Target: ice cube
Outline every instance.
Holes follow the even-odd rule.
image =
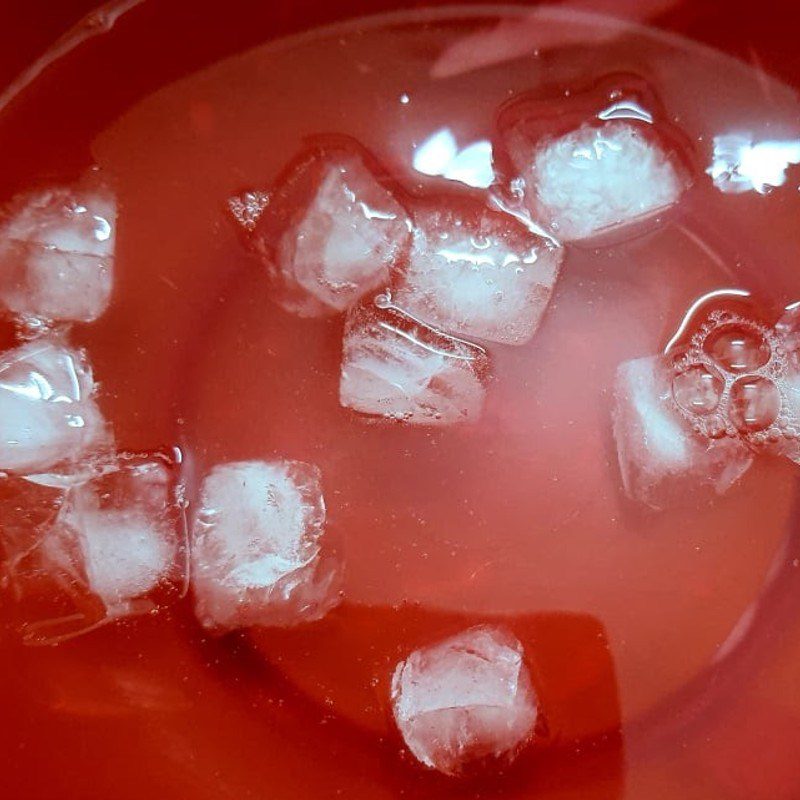
[[[624,489],[630,498],[657,509],[677,504],[699,491],[710,489],[718,495],[725,493],[751,466],[752,454],[742,442],[735,438],[708,438],[696,433],[680,413],[676,403],[683,402],[700,412],[714,408],[698,408],[698,403],[708,406],[710,397],[716,390],[702,375],[686,374],[673,384],[672,374],[661,357],[647,357],[625,362],[618,368],[615,384],[614,433]],[[694,388],[688,382],[696,377]]]
[[[84,186],[74,188],[58,187],[23,195],[13,201],[0,228],[0,300],[13,314],[26,319],[45,321],[89,322],[99,317],[107,308],[112,290],[116,218],[116,200],[110,192],[101,188]]]
[[[251,211],[238,214],[246,227],[252,219],[251,244],[266,264],[274,280],[278,301],[289,310],[308,317],[344,311],[362,296],[388,284],[390,266],[408,246],[410,231],[408,217],[398,202],[377,178],[358,149],[347,146],[334,146],[315,150],[292,164],[266,202],[263,194],[251,194]]]
[[[63,462],[74,461],[94,447],[99,447],[107,441],[108,431],[94,399],[95,386],[91,369],[82,351],[72,349],[59,337],[46,337],[27,343],[13,350],[0,354],[0,469],[18,473],[43,471]]]
[[[482,410],[485,393],[484,378],[488,368],[488,359],[484,351],[475,345],[446,335],[421,323],[392,305],[387,295],[382,295],[373,303],[367,303],[351,311],[346,322],[340,388],[340,401],[343,406],[364,414],[384,417],[418,425],[449,425],[478,418]]]
[[[185,532],[182,508],[174,480],[166,464],[161,459],[123,457],[109,467],[103,468],[99,474],[69,488],[54,527],[42,543],[43,554],[51,568],[58,568],[101,600],[109,616],[115,618],[151,609],[153,605],[145,598],[168,581],[180,583],[184,580]]]
[[[172,464],[159,455],[109,456],[82,470],[20,477],[8,476],[0,482],[0,500],[5,519],[0,525],[4,576],[18,600],[20,623],[28,644],[47,644],[67,639],[115,619],[150,612],[185,594],[187,562],[186,529],[182,495]]]
[[[499,628],[479,625],[448,639],[413,652],[397,666],[392,679],[392,709],[397,726],[408,748],[421,763],[448,775],[457,775],[477,763],[495,759],[511,759],[533,736],[538,714],[538,703],[525,662],[522,645],[513,635]]]
[[[315,466],[295,461],[249,461],[223,464],[215,467],[204,481],[192,535],[192,578],[196,614],[205,627],[222,630],[253,626],[289,626],[321,618],[339,602],[337,587],[338,570],[330,554],[323,552],[325,508],[320,482],[320,472]]]
[[[549,302],[559,270],[562,252],[546,240],[531,233],[513,217],[490,210],[480,203],[469,204],[452,198],[448,201],[422,204],[415,209],[413,238],[407,265],[393,273],[393,293],[398,306],[432,325],[455,334],[509,344],[522,344],[533,335]]]
[[[547,226],[556,239],[564,242],[583,239],[656,213],[676,203],[687,183],[668,153],[645,125],[617,119],[596,124],[585,124],[566,134],[524,146],[510,155],[519,174],[526,203],[534,219]]]

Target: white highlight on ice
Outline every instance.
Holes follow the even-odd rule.
[[[716,188],[725,193],[739,193],[754,191],[763,194],[776,187],[782,186],[786,180],[786,171],[790,165],[800,164],[800,139],[790,140],[767,140],[755,142],[751,134],[741,133],[730,133],[714,136],[712,161],[706,172],[712,179]]]
[[[423,174],[431,176],[441,176],[447,179],[463,183],[474,188],[488,188],[494,181],[495,177],[492,162],[492,144],[487,140],[479,140],[460,150],[455,137],[450,129],[445,127],[433,133],[421,144],[416,149],[413,156],[413,168]]]

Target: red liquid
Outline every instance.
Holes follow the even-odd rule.
[[[72,179],[75,170],[95,160],[114,181],[120,200],[118,267],[113,306],[99,322],[76,330],[102,383],[101,404],[124,448],[134,450],[181,443],[195,466],[190,483],[221,460],[280,457],[314,462],[322,468],[330,530],[346,561],[344,604],[322,622],[301,628],[208,640],[199,633],[187,603],[168,614],[107,629],[53,650],[21,650],[10,632],[5,638],[5,749],[17,754],[17,765],[4,776],[11,797],[140,797],[146,792],[194,798],[227,796],[326,797],[554,796],[657,798],[793,797],[800,784],[793,757],[774,744],[800,733],[800,708],[784,649],[800,649],[790,591],[796,466],[763,458],[728,495],[714,503],[646,513],[623,498],[610,427],[610,387],[619,362],[661,351],[695,298],[730,284],[749,289],[770,309],[795,299],[799,286],[789,265],[798,245],[796,181],[768,195],[724,195],[700,180],[674,219],[654,232],[600,249],[570,247],[544,324],[528,346],[490,348],[493,375],[483,416],[477,424],[435,431],[363,421],[337,403],[343,319],[299,320],[274,305],[263,271],[246,255],[225,212],[225,200],[246,185],[268,185],[311,134],[346,133],[370,149],[406,189],[435,197],[463,187],[413,171],[414,148],[445,126],[462,146],[493,137],[497,109],[512,94],[547,84],[577,90],[592,79],[623,70],[644,76],[704,158],[713,135],[737,127],[789,139],[796,109],[789,91],[720,56],[645,34],[546,16],[537,22],[551,50],[435,81],[428,74],[448,47],[493,21],[465,13],[361,23],[244,53],[143,98],[116,120],[108,104],[97,103],[92,127],[58,141],[28,136],[30,115],[52,109],[47,80],[77,81],[108,48],[140,43],[136,12],[105,38],[74,54],[7,111],[0,142],[22,156],[9,163],[8,194],[43,179]],[[466,786],[426,773],[407,757],[388,715],[388,679],[396,662],[413,648],[485,619],[503,621],[525,645],[549,730],[549,741],[524,753],[508,774]],[[592,41],[582,50],[563,40],[564,30]],[[504,35],[522,23],[510,17]]]

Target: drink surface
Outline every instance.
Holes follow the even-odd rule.
[[[120,206],[116,277],[109,311],[74,334],[92,358],[102,407],[123,447],[132,451],[177,444],[185,451],[190,499],[201,476],[219,462],[282,458],[317,464],[322,472],[330,531],[345,562],[342,604],[324,620],[292,629],[206,639],[187,610],[104,630],[52,650],[20,651],[8,636],[9,717],[38,753],[80,728],[89,747],[117,755],[110,771],[122,779],[144,767],[144,785],[199,797],[259,791],[272,784],[276,796],[334,796],[331,785],[354,797],[437,796],[548,796],[562,782],[583,797],[670,797],[702,781],[706,798],[767,791],[740,763],[745,788],[732,781],[727,768],[764,744],[730,732],[748,718],[764,733],[800,731],[800,707],[784,698],[786,649],[798,646],[784,590],[794,557],[789,533],[796,521],[796,464],[763,457],[723,497],[679,497],[657,512],[632,502],[624,495],[612,430],[614,373],[622,362],[661,353],[696,299],[731,286],[749,291],[768,316],[800,296],[792,260],[800,235],[792,223],[800,204],[795,181],[732,193],[712,177],[715,138],[738,133],[755,143],[798,139],[794,93],[734,61],[665,36],[565,12],[544,11],[532,17],[466,9],[370,19],[246,51],[152,92],[85,137],[86,154],[113,183]],[[483,413],[474,421],[439,429],[364,419],[339,404],[343,317],[305,318],[281,309],[262,266],[243,249],[225,202],[243,189],[269,187],[314,136],[343,133],[370,150],[404,192],[446,209],[487,198],[494,168],[487,154],[503,132],[498,111],[522,92],[545,98],[554,119],[572,113],[573,96],[608,78],[646,81],[687,143],[695,184],[676,210],[641,232],[567,246],[553,297],[533,338],[519,347],[485,344],[492,366]],[[548,721],[554,744],[522,759],[505,777],[457,787],[425,773],[404,757],[387,708],[393,666],[410,650],[464,626],[501,621],[538,654],[540,691],[558,710]],[[29,156],[12,174],[17,188],[74,175],[50,153],[39,168]],[[776,798],[800,785],[789,759],[779,754],[769,777]],[[67,798],[86,765],[51,757]],[[154,718],[159,731],[134,758],[119,755],[135,746]],[[11,105],[3,140],[23,141]],[[19,119],[47,100],[34,84]],[[676,739],[689,743],[690,757],[673,748]],[[110,37],[132,36],[123,23]]]

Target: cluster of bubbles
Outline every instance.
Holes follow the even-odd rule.
[[[698,434],[710,438],[736,437],[757,448],[786,439],[800,439],[800,422],[787,398],[788,387],[786,381],[791,365],[785,342],[778,332],[758,322],[728,311],[714,311],[692,337],[688,347],[673,360],[672,396],[676,406]]]

